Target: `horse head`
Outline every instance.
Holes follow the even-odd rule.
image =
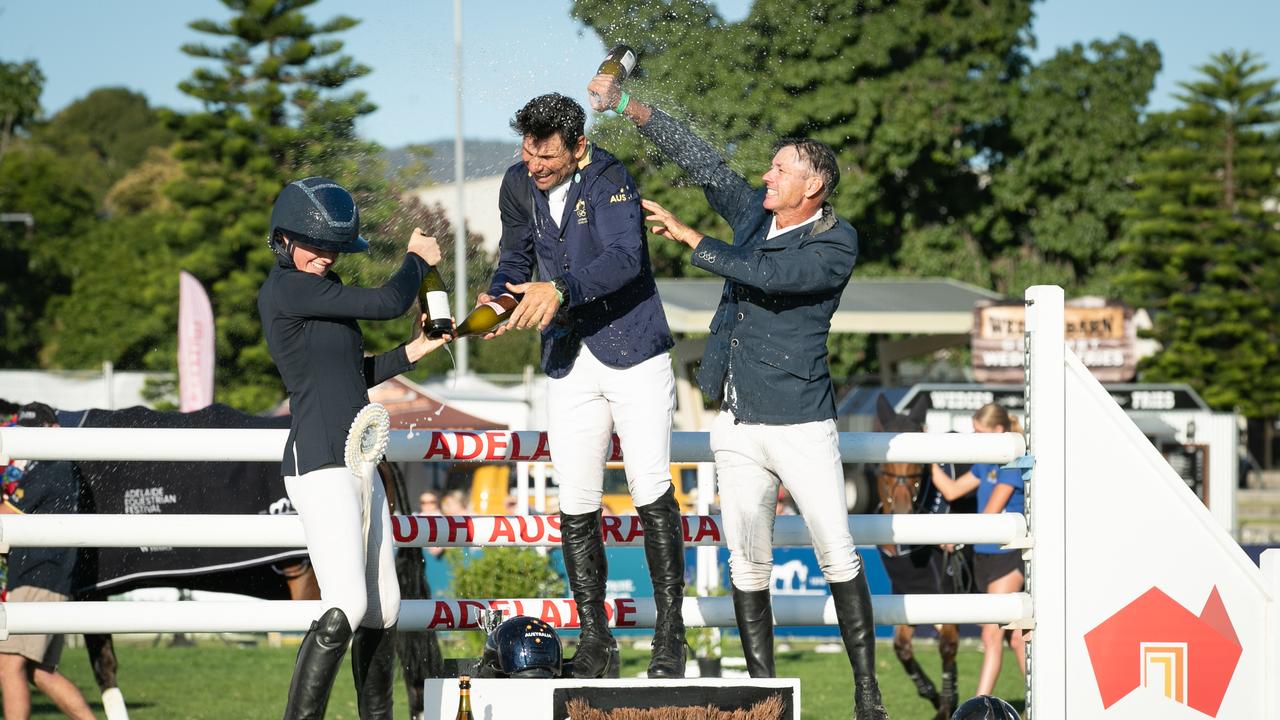
[[[877,486],[882,512],[888,514],[908,514],[913,512],[921,490],[925,466],[914,463],[882,463],[879,468]],[[923,430],[923,422],[927,412],[927,400],[921,395],[905,415],[896,413],[883,394],[877,397],[876,410],[878,430],[884,432],[919,432]]]

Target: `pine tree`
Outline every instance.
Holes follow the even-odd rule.
[[[233,16],[225,21],[197,20],[189,26],[222,41],[218,44],[185,44],[183,52],[215,63],[197,70],[179,88],[203,102],[204,112],[170,118],[178,137],[174,155],[181,162],[185,178],[169,185],[169,195],[179,211],[160,228],[169,246],[176,251],[178,267],[193,273],[207,285],[214,308],[218,351],[217,400],[247,409],[261,409],[279,401],[283,390],[266,348],[255,304],[257,290],[274,261],[266,242],[270,208],[280,189],[290,180],[313,175],[330,176],[351,190],[361,208],[364,233],[374,244],[369,257],[344,258],[338,268],[348,282],[366,284],[384,279],[390,263],[402,256],[404,238],[382,238],[376,231],[393,217],[397,203],[382,176],[377,145],[356,137],[356,119],[376,109],[363,93],[345,87],[371,70],[342,53],[343,43],[334,37],[359,22],[344,15],[316,24],[304,13],[316,0],[221,0]],[[408,322],[367,326],[370,350],[383,350],[408,336]],[[175,341],[170,333],[160,339],[147,360],[152,367],[173,368]]]
[[[1139,174],[1123,254],[1127,270],[1118,280],[1134,303],[1155,310],[1153,335],[1163,349],[1141,366],[1143,380],[1187,382],[1197,389],[1214,409],[1236,409],[1248,417],[1274,416],[1280,409],[1280,214],[1276,209],[1280,148],[1275,130],[1280,114],[1277,79],[1262,77],[1266,67],[1252,52],[1226,52],[1215,55],[1200,69],[1201,79],[1182,84],[1181,108],[1154,120],[1167,127],[1169,141],[1146,157],[1147,170]]]

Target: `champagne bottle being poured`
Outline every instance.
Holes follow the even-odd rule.
[[[615,76],[620,83],[626,80],[634,70],[637,60],[637,54],[627,45],[620,44],[612,48],[598,67],[597,74],[606,74]],[[591,93],[593,102],[599,103],[599,98],[597,94]]]
[[[433,339],[437,339],[447,334],[452,334],[454,330],[453,323],[449,308],[448,294],[443,280],[436,266],[430,266],[419,288],[418,299],[421,312],[427,314],[429,318],[423,325],[424,334]]]
[[[511,293],[503,293],[490,301],[481,304],[471,311],[463,321],[457,325],[456,337],[485,334],[494,329],[508,319],[510,312],[518,305],[518,301]]]

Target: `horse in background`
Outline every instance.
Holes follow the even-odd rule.
[[[946,551],[935,545],[883,545],[878,548],[895,594],[966,592],[965,583],[971,572],[962,551]],[[934,720],[949,720],[958,703],[956,655],[958,651],[959,630],[957,624],[943,624],[938,627],[942,674],[941,692],[915,658],[913,647],[914,627],[910,625],[894,626],[894,651],[920,696],[930,702],[937,711]],[[911,463],[884,463],[878,466],[876,484],[881,512],[887,514],[929,514],[950,512],[950,505],[931,482],[931,465]],[[928,399],[921,396],[905,414],[897,414],[883,395],[877,397],[876,412],[879,430],[889,432],[918,432],[923,431]]]
[[[73,586],[76,600],[105,600],[108,596],[150,586],[242,594],[269,600],[319,600],[321,593],[305,549],[257,548],[83,548],[79,552]],[[276,462],[132,462],[83,461],[75,463],[81,479],[80,512],[112,513],[235,514],[289,514],[293,512]],[[89,410],[81,425],[87,427],[288,428],[289,419],[250,416],[225,406],[216,405],[191,413],[160,413],[139,407],[116,411]],[[423,680],[443,675],[443,660],[436,633],[401,631],[395,641],[406,688],[411,718],[421,718],[424,711]],[[126,717],[118,687],[118,664],[111,635],[84,635],[95,679],[103,695],[109,718]],[[430,598],[421,548],[398,548],[395,561],[403,599]],[[377,467],[393,512],[412,512],[403,475],[394,464],[383,462]]]

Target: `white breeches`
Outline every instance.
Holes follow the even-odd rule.
[[[675,399],[675,385],[670,356],[664,352],[629,368],[621,369],[603,365],[583,343],[572,370],[563,378],[548,380],[548,439],[553,459],[555,477],[559,485],[561,512],[574,515],[590,513],[601,508],[604,466],[611,449],[613,432],[619,437],[630,494],[636,507],[649,504],[660,498],[670,486],[670,438]]]
[[[397,623],[400,606],[400,595],[393,554],[393,543],[388,503],[381,481],[375,474],[371,487],[369,533],[365,538],[362,517],[361,479],[344,467],[315,470],[304,475],[285,477],[286,490],[303,524],[310,560],[317,578],[325,608],[338,607],[343,611],[353,631],[358,626],[377,628],[389,627]]]
[[[785,425],[734,423],[734,415],[724,410],[715,419],[710,434],[710,446],[714,454],[723,522],[730,555],[730,573],[733,586],[745,591],[756,591],[769,588],[773,561],[772,539],[779,482],[789,491],[808,528],[819,565],[828,583],[849,581],[857,576],[862,567],[849,532],[843,476],[835,423],[831,420]]]

